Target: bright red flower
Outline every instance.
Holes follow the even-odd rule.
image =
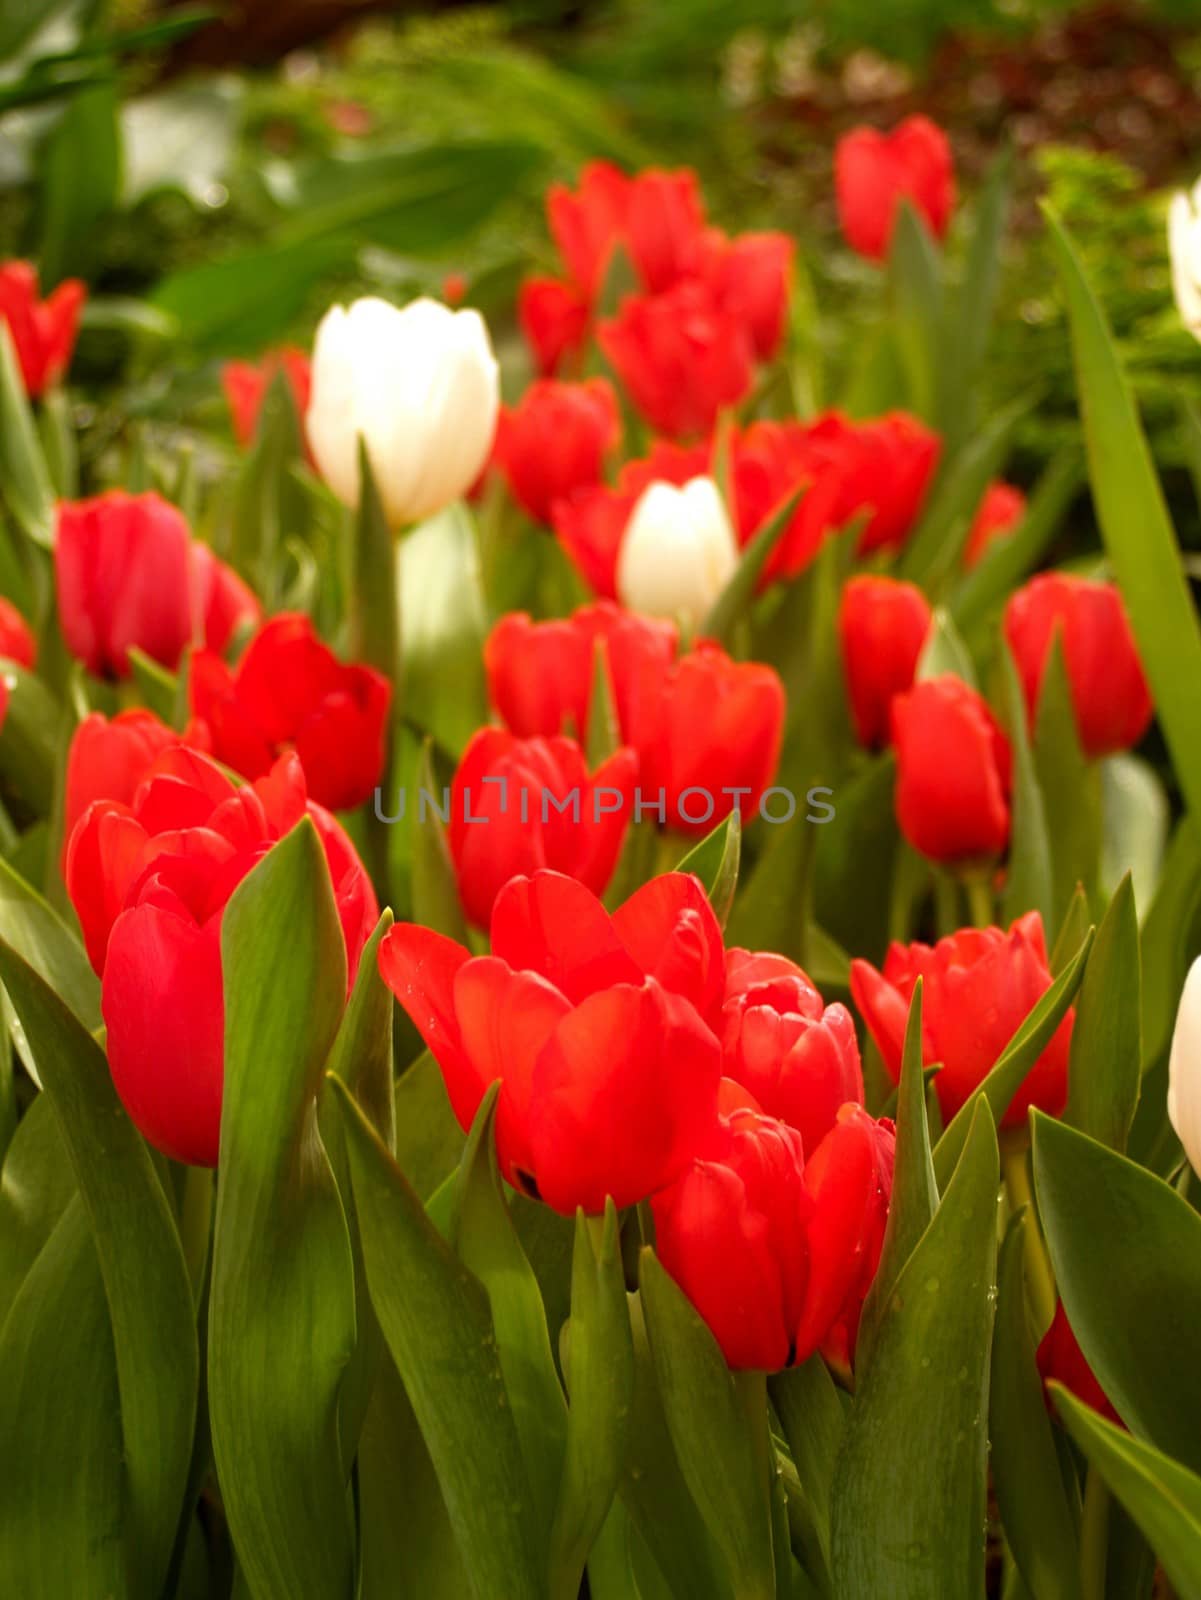
[[[93,801],[110,800],[131,806],[136,792],[155,760],[169,747],[183,743],[197,749],[208,750],[207,729],[193,722],[182,735],[144,708],[124,709],[110,720],[99,712],[91,712],[75,729],[68,752],[65,778],[63,867],[65,872],[66,852],[76,824]]]
[[[675,438],[708,433],[722,408],[736,404],[749,392],[753,376],[751,345],[747,329],[719,306],[710,290],[702,282],[689,279],[656,296],[626,296],[615,317],[599,325],[597,336],[603,352],[616,371],[635,406],[656,430]]]
[[[787,322],[795,249],[794,241],[782,232],[745,233],[730,239],[715,228],[706,233],[706,253],[703,273],[718,304],[748,330],[756,358],[765,362],[776,356]]]
[[[522,331],[533,354],[538,372],[544,376],[554,376],[573,358],[579,356],[587,345],[591,323],[590,304],[572,285],[553,278],[535,277],[526,280],[520,287],[518,301],[518,317]]]
[[[0,265],[0,320],[7,324],[27,394],[35,399],[59,382],[69,366],[77,336],[80,317],[87,294],[84,284],[76,279],[62,281],[44,301],[39,299],[37,270],[28,262],[11,260]]]
[[[922,591],[914,584],[885,577],[862,575],[848,580],[842,592],[838,622],[843,668],[857,739],[868,748],[877,749],[887,744],[890,730],[890,709],[894,696],[910,688],[932,619],[932,611]]]
[[[706,250],[704,209],[696,173],[689,168],[671,172],[648,168],[626,183],[623,241],[646,292],[653,295],[669,290],[682,279],[696,275],[702,267]]]
[[[713,1031],[721,1005],[722,949],[720,930],[700,883],[690,875],[670,874],[650,881],[611,917],[592,893],[574,879],[543,871],[510,880],[496,899],[491,918],[491,956],[479,957],[425,927],[399,923],[385,938],[380,953],[381,973],[441,1066],[452,1108],[467,1129],[490,1082],[502,1079],[495,1126],[500,1164],[509,1181],[567,1215],[578,1206],[599,1213],[609,1195],[619,1207],[640,1201],[674,1180],[714,1134],[721,1051]]]
[[[999,480],[990,484],[981,501],[970,530],[963,554],[963,565],[968,571],[976,566],[993,542],[1013,531],[1025,516],[1027,501],[1022,491],[1014,486]]]
[[[572,283],[585,299],[591,303],[600,292],[613,250],[624,230],[629,202],[630,180],[609,162],[598,161],[586,165],[581,174],[578,192],[574,193],[563,184],[553,184],[547,192],[546,208],[549,227]]]
[[[223,365],[221,375],[235,438],[240,448],[247,449],[253,443],[263,402],[270,386],[279,371],[283,372],[291,390],[302,429],[308,408],[311,389],[311,365],[308,355],[299,348],[288,346],[269,353],[258,362],[230,361]]]
[[[110,491],[93,499],[59,504],[54,555],[59,616],[67,649],[95,675],[120,678],[129,675],[128,651],[133,646],[173,671],[186,645],[199,639],[213,648],[223,648],[237,622],[258,616],[258,602],[244,584],[204,546],[192,541],[183,514],[156,494]]]
[[[726,955],[726,988],[723,1009],[723,1072],[746,1089],[763,1110],[799,1131],[805,1150],[812,1153],[834,1125],[840,1107],[847,1102],[863,1103],[864,1091],[861,1062],[853,1021],[843,1004],[826,1005],[808,976],[785,956],[732,948]]]
[[[849,245],[868,259],[880,261],[886,258],[902,200],[908,200],[937,238],[945,237],[955,202],[955,180],[950,146],[944,132],[924,116],[911,116],[886,135],[867,127],[857,128],[839,140],[835,155],[835,180],[840,221]]]
[[[1017,919],[1007,933],[997,927],[961,930],[932,946],[891,944],[881,973],[862,959],[851,963],[851,991],[894,1082],[899,1081],[904,1036],[911,997],[918,977],[923,978],[923,1064],[942,1063],[934,1082],[944,1120],[949,1120],[975,1092],[1025,1018],[1052,983],[1041,919],[1036,911]],[[1055,1116],[1065,1106],[1070,1042],[1075,1013],[1069,1011],[1007,1110],[1001,1126],[1021,1127],[1031,1104]]]
[[[549,522],[552,505],[600,482],[606,456],[620,441],[621,421],[616,395],[607,380],[599,378],[576,384],[543,379],[530,384],[515,407],[502,407],[494,455],[516,500],[536,521]]]
[[[1004,631],[1018,670],[1031,723],[1035,720],[1042,681],[1056,632],[1060,637],[1079,735],[1086,754],[1094,758],[1130,748],[1141,740],[1152,718],[1153,705],[1121,594],[1116,585],[1058,573],[1041,573],[1010,597],[1005,610]]]
[[[1037,1350],[1037,1366],[1044,1385],[1051,1381],[1058,1382],[1076,1398],[1116,1425],[1124,1427],[1124,1423],[1105,1393],[1083,1354],[1069,1321],[1062,1301],[1057,1301],[1053,1319]]]
[[[261,626],[233,670],[215,651],[201,650],[194,655],[188,680],[193,714],[208,728],[215,757],[251,779],[267,772],[284,750],[295,749],[314,799],[332,809],[349,809],[369,798],[379,781],[384,761],[384,735],[392,688],[386,678],[370,666],[342,664],[316,633],[309,616],[282,612]]]
[[[36,665],[37,647],[35,636],[20,611],[6,598],[0,595],[0,657],[16,662],[20,666],[32,669]]]
[[[878,1264],[891,1192],[895,1135],[890,1122],[875,1122],[858,1105],[848,1104],[806,1163],[800,1138],[786,1124],[748,1109],[736,1108],[720,1123],[718,1134],[676,1182],[653,1198],[657,1250],[664,1266],[705,1319],[732,1368],[773,1371],[802,1362],[819,1349],[843,1369],[849,1368],[862,1305]]]
[[[464,911],[473,924],[487,929],[496,896],[510,878],[547,867],[575,878],[599,896],[611,879],[632,812],[638,757],[626,746],[617,751],[590,776],[579,744],[565,737],[519,739],[502,728],[482,728],[471,738],[457,769],[451,791],[448,836]]]
[[[90,805],[70,835],[66,882],[82,927],[89,958],[102,980],[102,1010],[113,1082],[130,1116],[151,1143],[174,1159],[206,1166],[217,1162],[223,1077],[224,1023],[220,930],[224,908],[237,885],[278,839],[307,813],[318,831],[330,870],[347,954],[350,982],[378,914],[373,889],[348,837],[330,814],[308,800],[297,758],[288,755],[252,786],[238,789],[208,757],[177,744],[163,750],[142,777],[130,803],[101,798]]]
[[[917,851],[937,862],[967,862],[995,857],[1004,851],[1009,838],[1012,756],[1008,741],[983,697],[957,677],[948,674],[919,682],[891,700],[891,737],[897,753],[896,815],[902,834]]]

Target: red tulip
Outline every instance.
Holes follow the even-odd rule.
[[[915,849],[937,862],[980,862],[1001,854],[1008,843],[1010,819],[1009,803],[1012,759],[1009,743],[984,699],[964,682],[949,674],[919,682],[891,700],[891,734],[897,757],[895,809],[902,834]]]
[[[522,738],[553,737],[567,730],[581,740],[587,740],[594,671],[598,648],[603,648],[620,723],[626,724],[640,685],[666,672],[676,653],[677,635],[674,625],[626,611],[605,601],[578,609],[570,618],[536,623],[524,612],[502,616],[487,639],[484,655],[490,701],[511,731]]]
[[[314,799],[332,809],[348,809],[369,798],[379,781],[384,761],[384,735],[392,688],[386,678],[368,666],[342,664],[317,635],[309,616],[284,612],[268,620],[254,636],[237,666],[232,670],[214,650],[199,650],[192,659],[189,681],[191,711],[208,728],[215,757],[249,778],[265,774],[284,750],[295,749]]]
[[[620,412],[612,386],[603,378],[573,385],[543,378],[528,387],[517,406],[502,408],[495,454],[514,498],[536,521],[549,522],[551,507],[558,501],[599,483],[607,454],[617,445],[621,434]]]
[[[1041,573],[1010,597],[1005,611],[1004,631],[1020,675],[1030,722],[1035,720],[1042,681],[1055,634],[1059,632],[1081,744],[1087,755],[1095,758],[1132,747],[1144,736],[1153,714],[1152,702],[1120,591],[1111,583],[1091,581],[1061,573]]]
[[[715,228],[706,233],[706,255],[703,273],[718,304],[748,330],[756,358],[766,363],[776,355],[783,337],[787,321],[795,252],[794,241],[782,232],[743,233],[731,239]]]
[[[875,1122],[860,1106],[843,1106],[832,1128],[806,1163],[800,1138],[785,1124],[742,1107],[734,1110],[677,1182],[653,1198],[657,1250],[664,1265],[708,1324],[731,1367],[771,1371],[802,1362],[819,1349],[844,1370],[850,1366],[862,1305],[878,1265],[892,1184],[894,1136],[891,1122]]]
[[[923,592],[914,584],[884,577],[864,575],[853,578],[843,588],[838,621],[843,668],[857,739],[868,748],[879,749],[889,742],[890,708],[895,696],[911,687],[933,615]]]
[[[721,1005],[722,953],[720,930],[698,880],[678,873],[651,880],[611,917],[592,893],[574,879],[545,871],[511,879],[494,901],[490,956],[479,957],[425,927],[399,923],[385,938],[380,954],[380,971],[440,1064],[456,1118],[467,1129],[490,1082],[502,1079],[496,1126],[499,1159],[508,1180],[566,1215],[579,1206],[598,1213],[609,1195],[619,1207],[642,1200],[674,1180],[714,1134],[721,1051],[713,1031]]]
[[[612,252],[624,229],[629,202],[630,180],[609,162],[596,161],[583,168],[577,194],[560,184],[552,185],[548,191],[546,205],[549,226],[572,283],[588,301],[592,301],[601,290]]]
[[[886,136],[868,127],[857,128],[839,140],[835,155],[835,178],[840,221],[849,245],[864,257],[879,261],[887,256],[902,200],[907,200],[940,240],[947,231],[955,201],[955,184],[952,157],[945,133],[925,117],[912,115]]]
[[[1051,1381],[1058,1382],[1076,1398],[1116,1425],[1124,1426],[1121,1418],[1105,1393],[1083,1354],[1070,1324],[1062,1301],[1057,1301],[1053,1319],[1037,1350],[1037,1366],[1044,1385]]]
[[[752,380],[752,352],[747,330],[719,305],[703,283],[689,279],[656,296],[626,296],[614,318],[600,324],[597,337],[604,353],[622,381],[634,405],[655,429],[674,438],[708,433],[722,408],[736,404],[748,393]]]
[[[198,749],[208,750],[207,729],[193,722],[182,735],[162,722],[152,713],[138,707],[119,712],[111,721],[99,712],[91,712],[75,729],[68,752],[65,778],[63,867],[65,872],[66,852],[76,824],[93,801],[110,800],[129,806],[154,761],[169,747],[182,743]]]
[[[307,813],[315,824],[329,865],[352,978],[378,913],[371,885],[348,837],[329,813],[307,800],[303,776],[295,756],[287,756],[252,786],[239,789],[205,756],[176,744],[163,750],[145,773],[130,803],[101,798],[90,805],[71,834],[67,858],[67,885],[82,927],[89,957],[102,980],[102,1010],[113,1082],[130,1116],[151,1143],[174,1159],[206,1166],[217,1162],[223,1075],[224,1023],[220,930],[224,908],[235,887],[279,838]]]
[[[648,168],[626,183],[623,240],[646,293],[653,295],[669,290],[682,279],[696,275],[702,267],[705,252],[704,209],[696,173],[689,168],[670,172]]]
[[[6,597],[0,596],[0,657],[10,660],[21,666],[31,669],[36,665],[37,645],[34,634],[20,611]]]
[[[945,1122],[971,1098],[1024,1019],[1052,983],[1040,914],[1031,911],[1014,922],[1007,934],[997,927],[961,930],[935,944],[891,945],[881,973],[863,959],[851,962],[851,991],[894,1082],[899,1081],[903,1043],[910,1000],[918,977],[923,979],[922,1055],[925,1065],[942,1064],[934,1083]],[[1074,1014],[1070,1010],[1007,1109],[1002,1126],[1023,1126],[1030,1104],[1054,1115],[1061,1111],[1066,1101],[1069,1050]]]
[[[864,1090],[859,1050],[851,1015],[841,1003],[826,1007],[818,991],[803,971],[784,956],[734,949],[727,952],[725,1001],[723,1007],[723,1072],[751,1093],[759,1107],[799,1131],[805,1150],[812,1153],[834,1125],[840,1107],[847,1102],[863,1103]]]
[[[38,271],[28,262],[13,260],[0,264],[0,321],[6,322],[27,394],[36,399],[60,381],[70,364],[87,290],[81,281],[74,279],[62,281],[44,301],[38,299]]]
[[[470,921],[487,929],[496,896],[510,878],[548,867],[578,880],[600,895],[613,873],[632,811],[638,759],[630,748],[620,748],[590,776],[581,749],[574,740],[561,737],[520,739],[500,728],[483,728],[472,737],[458,766],[451,791],[448,840],[457,873],[461,902]]]
[[[258,602],[242,582],[203,546],[192,542],[183,514],[156,494],[111,491],[90,500],[60,503],[54,555],[59,615],[66,647],[96,676],[125,677],[130,672],[128,653],[132,646],[174,671],[186,645],[198,639],[217,649],[227,643],[232,623],[258,615]]]
[[[533,355],[538,372],[544,376],[553,377],[573,358],[579,356],[587,345],[591,323],[590,304],[572,285],[553,278],[538,277],[525,280],[519,291],[518,314],[520,326]]]
[[[247,449],[253,443],[263,402],[270,386],[279,371],[283,372],[291,390],[302,429],[311,393],[311,363],[306,353],[295,347],[287,346],[267,355],[258,362],[230,361],[223,365],[221,375],[235,438],[240,448]]]
[[[995,481],[987,488],[974,518],[963,553],[964,568],[969,570],[976,566],[993,543],[1013,531],[1022,521],[1026,512],[1026,497],[1019,488],[1001,481]]]

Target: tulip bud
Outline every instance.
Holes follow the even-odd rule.
[[[901,203],[907,200],[939,239],[946,234],[955,200],[955,181],[950,147],[945,133],[924,116],[909,116],[887,136],[866,126],[854,129],[839,141],[835,156],[835,178],[840,221],[849,245],[860,254],[878,262],[887,256]]]
[[[1167,1105],[1169,1118],[1193,1169],[1201,1174],[1201,957],[1190,966],[1179,1005],[1170,1054]]]
[[[359,502],[359,439],[364,441],[385,514],[394,529],[432,516],[466,493],[486,463],[494,439],[498,407],[498,371],[485,324],[475,310],[454,311],[423,297],[401,310],[370,296],[345,307],[332,306],[318,328],[313,357],[312,395],[306,421],[309,443],[319,469],[335,495],[353,508]]]
[[[1026,515],[1027,504],[1026,497],[1019,488],[997,479],[989,485],[979,505],[964,547],[962,560],[965,570],[970,570],[976,566],[996,541],[1012,533]]]
[[[36,399],[61,380],[70,362],[87,291],[80,279],[68,279],[59,284],[45,300],[39,300],[37,270],[27,262],[14,260],[0,264],[0,321],[6,323],[27,394]]]
[[[627,607],[650,615],[680,617],[693,627],[701,621],[736,569],[738,558],[736,538],[716,485],[711,478],[696,477],[679,489],[663,481],[651,484],[637,501],[622,539],[617,566],[618,596]]]
[[[897,757],[895,810],[901,832],[912,847],[934,861],[960,864],[983,861],[1001,854],[1009,839],[1012,756],[1009,743],[984,699],[958,677],[946,674],[919,682],[891,700],[891,734]]]
[[[1180,192],[1174,196],[1169,213],[1169,241],[1174,295],[1179,313],[1185,325],[1194,336],[1201,341],[1201,183],[1190,193]]]
[[[918,586],[882,576],[862,575],[851,579],[843,589],[838,620],[843,666],[857,739],[867,748],[880,748],[888,743],[892,698],[911,687],[931,622],[931,608]]]

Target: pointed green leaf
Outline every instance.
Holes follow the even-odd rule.
[[[453,755],[459,755],[474,732],[488,721],[489,714],[483,656],[488,623],[476,536],[471,510],[458,503],[406,536],[399,550],[400,589],[405,717]]]
[[[1046,814],[1027,729],[1026,708],[1014,660],[1007,646],[1001,652],[1006,691],[1007,720],[1013,760],[1011,843],[1003,897],[1003,919],[1008,924],[1027,911],[1038,910],[1049,938],[1053,935],[1061,908],[1056,901]],[[1071,948],[1078,949],[1079,938]]]
[[[741,851],[741,813],[736,808],[730,815],[687,853],[676,866],[675,871],[695,874],[703,884],[719,924],[724,928],[732,907],[737,885]]]
[[[1034,763],[1044,807],[1052,863],[1053,904],[1057,912],[1066,907],[1077,884],[1082,883],[1090,897],[1095,891],[1099,875],[1101,844],[1101,795],[1099,767],[1087,759],[1081,746],[1062,646],[1062,637],[1056,633],[1041,680],[1033,741]]]
[[[0,774],[30,809],[40,817],[50,814],[55,784],[60,705],[40,677],[13,662],[4,660],[0,669],[8,695],[8,707],[4,722],[4,738],[0,742]]]
[[[1144,911],[1151,905],[1160,879],[1172,812],[1163,783],[1151,763],[1131,754],[1123,753],[1102,760],[1102,841],[1100,877],[1102,891],[1111,894],[1126,871],[1131,872],[1135,902]]]
[[[953,337],[948,340],[946,354],[948,369],[943,385],[943,400],[939,419],[953,449],[976,423],[980,373],[992,327],[1001,274],[1003,236],[1008,215],[1012,180],[1012,149],[1004,148],[991,164],[973,208],[971,237],[962,283],[954,300]]]
[[[90,1034],[101,1028],[100,985],[77,936],[50,906],[11,866],[0,860],[0,938],[6,941],[44,979]],[[28,1065],[33,1062],[33,1053],[26,1038],[17,1039]]]
[[[412,843],[412,919],[463,944],[467,944],[467,930],[458,890],[457,877],[448,842],[447,829],[439,810],[444,796],[434,777],[431,741],[426,738],[417,767],[418,792],[409,821]],[[422,814],[422,792],[428,797]]]
[[[0,495],[21,528],[34,542],[49,548],[53,544],[54,510],[53,490],[8,328],[6,322],[0,330]]]
[[[355,658],[375,667],[393,682],[395,695],[401,681],[400,563],[395,539],[386,517],[364,439],[358,439],[359,505],[353,519],[353,539],[352,652]]]
[[[178,695],[178,682],[176,676],[137,648],[133,647],[128,652],[133,679],[143,702],[160,720],[170,725],[173,721]]]
[[[802,1548],[807,1567],[829,1588],[831,1494],[835,1465],[845,1426],[845,1412],[829,1370],[820,1356],[815,1354],[800,1366],[787,1369],[769,1378],[769,1392],[789,1446],[798,1479],[798,1504],[795,1509],[802,1522]]]
[[[1079,949],[1088,932],[1090,921],[1088,900],[1082,886],[1078,884],[1072,896],[1050,954],[1049,963],[1051,974],[1057,978]]]
[[[806,491],[803,486],[789,494],[758,530],[741,554],[737,566],[698,629],[698,636],[728,646],[734,630],[753,604],[760,578],[768,560],[789,526]]]
[[[78,1188],[49,1095],[36,1096],[22,1117],[4,1155],[0,1176],[0,1327],[21,1284]]]
[[[938,606],[934,612],[932,622],[916,668],[916,680],[921,681],[947,674],[957,677],[973,688],[977,688],[975,668],[970,654],[948,610]]]
[[[1201,906],[1201,826],[1186,815],[1179,823],[1169,845],[1159,886],[1142,925],[1142,1032],[1145,1058],[1149,1065],[1163,1056],[1169,1046],[1190,955],[1189,933]]]
[[[941,254],[923,219],[907,200],[902,200],[892,236],[888,265],[895,334],[908,385],[910,409],[932,423],[940,408],[940,390],[944,379],[943,362],[946,333]]]
[[[603,636],[598,636],[594,643],[593,667],[589,698],[586,750],[589,771],[595,770],[619,748],[622,742],[607,644]],[[576,729],[574,735],[578,738],[582,730]]]
[[[1066,1121],[1116,1150],[1124,1150],[1140,1092],[1142,1070],[1140,1028],[1141,1012],[1139,935],[1130,874],[1119,885],[1098,930],[1080,992],[1071,1044],[1068,1100],[1064,1115]]]

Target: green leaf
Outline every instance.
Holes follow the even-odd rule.
[[[0,860],[0,936],[30,965],[65,1004],[89,1034],[101,1028],[100,985],[77,936],[48,904],[10,865]],[[40,1082],[32,1046],[22,1034],[17,1036],[18,1047],[36,1081]]]
[[[1141,1000],[1139,934],[1130,874],[1119,885],[1098,930],[1081,989],[1071,1043],[1068,1097],[1064,1120],[1117,1151],[1124,1150],[1139,1096],[1142,1071],[1140,1030]]]
[[[737,566],[698,629],[698,637],[713,640],[728,647],[734,630],[752,605],[764,567],[789,526],[806,491],[803,486],[790,494],[759,528],[740,556]]]
[[[733,904],[737,884],[741,851],[741,815],[736,808],[730,815],[687,853],[676,866],[675,871],[695,874],[702,882],[720,925],[724,928]]]
[[[457,504],[415,530],[401,545],[401,600],[406,718],[431,736],[448,752],[457,756],[489,716],[483,662],[483,647],[488,628],[475,535],[470,510]]]
[[[417,1197],[345,1089],[333,1079],[343,1116],[355,1200],[372,1303],[432,1460],[476,1600],[542,1600],[544,1585],[533,1522],[533,1503],[505,1387],[486,1292],[432,1226]]]
[[[250,578],[258,591],[270,602],[278,602],[280,595],[279,556],[286,538],[295,534],[304,525],[305,499],[291,475],[291,466],[303,456],[302,426],[287,375],[281,368],[268,384],[259,413],[251,449],[243,455],[237,476],[230,531],[230,558],[235,568]]]
[[[1201,1467],[1201,1372],[1179,1354],[1192,1348],[1201,1313],[1201,1218],[1171,1187],[1149,1172],[1071,1128],[1035,1112],[1033,1119],[1033,1168],[1039,1211],[1061,1298],[1077,1340],[1104,1391],[1135,1434],[1195,1469]]]
[[[1079,949],[1087,935],[1090,924],[1088,899],[1081,885],[1077,885],[1050,953],[1049,966],[1053,976],[1057,978]]]
[[[971,235],[963,281],[954,299],[953,334],[946,348],[947,367],[940,421],[952,449],[972,430],[976,419],[977,390],[994,316],[1000,280],[1004,230],[1008,216],[1012,179],[1012,150],[1006,147],[992,162],[973,210]]]
[[[595,770],[621,746],[622,741],[607,644],[603,637],[598,636],[594,642],[593,666],[589,695],[585,749],[589,771]],[[582,730],[575,729],[575,737],[579,737]]]
[[[1160,723],[1188,809],[1201,818],[1201,699],[1194,690],[1201,677],[1201,634],[1181,564],[1178,545],[1139,416],[1107,323],[1068,236],[1051,212],[1047,213],[1048,228],[1069,308],[1078,387],[1085,428],[1093,496],[1104,542],[1127,608]]]
[[[957,677],[973,688],[977,688],[975,668],[970,654],[948,610],[940,606],[935,609],[931,625],[916,668],[916,680],[921,681],[947,674]]]
[[[944,319],[945,309],[941,254],[922,218],[907,200],[902,200],[894,229],[888,261],[889,280],[893,309],[893,324],[909,393],[909,408],[930,422],[936,421],[940,406],[940,390],[943,379],[943,356],[946,334]]]
[[[1091,900],[1098,881],[1101,846],[1101,792],[1099,767],[1085,757],[1080,741],[1060,635],[1056,634],[1048,656],[1040,687],[1033,741],[1034,763],[1042,798],[1051,854],[1053,904],[1057,912],[1068,905],[1077,884],[1082,883]]]
[[[881,963],[890,936],[888,895],[868,890],[869,886],[893,883],[899,851],[899,835],[894,812],[895,756],[889,752],[866,762],[862,769],[838,786],[836,794],[837,816],[834,826],[822,826],[817,847],[814,876],[814,909],[819,923],[842,947]],[[811,970],[813,956],[811,947],[806,970]]]
[[[57,760],[57,738],[60,722],[60,707],[54,696],[39,677],[16,663],[5,660],[0,669],[8,694],[8,707],[4,722],[4,737],[0,742],[0,774],[25,804],[40,818],[48,815],[52,806]]]
[[[1036,1363],[1036,1349],[1029,1322],[1023,1269],[1029,1213],[1025,1206],[1011,1218],[999,1257],[997,1321],[993,1341],[990,1404],[991,1462],[994,1484],[1007,1542],[1031,1594],[1043,1600],[1082,1600],[1078,1562],[1078,1507],[1068,1497]]]
[[[450,1105],[440,1067],[430,1052],[426,1050],[396,1081],[394,1091],[397,1163],[422,1201],[427,1200],[454,1171],[460,1158],[465,1137]]]
[[[400,603],[401,573],[395,537],[387,521],[365,440],[358,438],[358,465],[360,477],[360,496],[353,527],[354,583],[351,611],[354,657],[376,667],[396,686],[400,680]]]
[[[59,996],[11,946],[0,941],[0,976],[41,1070],[45,1089],[52,1101],[93,1233],[109,1309],[120,1392],[127,1507],[125,1519],[136,1592],[153,1593],[162,1584],[181,1511],[192,1445],[199,1360],[190,1283],[173,1215],[146,1145],[119,1104],[103,1052]]]
[[[1013,758],[1011,843],[1003,897],[1003,919],[1008,923],[1029,910],[1038,910],[1048,936],[1053,936],[1060,908],[1056,902],[1046,813],[1028,736],[1026,709],[1017,670],[1010,650],[1006,646],[1001,652],[1006,691],[1007,719]],[[1071,948],[1074,953],[1086,929],[1082,929]]]
[[[132,675],[142,701],[158,718],[170,726],[174,720],[179,688],[176,676],[135,646],[129,649],[128,654]]]
[[[711,1331],[647,1246],[640,1255],[640,1288],[649,1340],[664,1413],[683,1477],[726,1563],[727,1579],[741,1600],[768,1600],[776,1594],[769,1498],[768,1435],[762,1374],[731,1373]]]
[[[1201,1594],[1201,1478],[1177,1462],[1131,1436],[1086,1406],[1056,1382],[1051,1387],[1057,1410],[1074,1441],[1128,1511],[1151,1544],[1173,1586],[1184,1600],[1196,1600]]]
[[[875,1338],[898,1277],[936,1212],[939,1199],[930,1143],[922,1051],[923,979],[917,979],[910,1003],[903,1049],[896,1115],[897,1131],[893,1186],[879,1266],[863,1306],[855,1354],[856,1366],[861,1373],[870,1365]]]
[[[346,995],[345,949],[325,856],[311,820],[306,817],[269,852],[235,891],[224,912],[221,936],[225,994],[225,1070],[209,1319],[208,1384],[213,1449],[224,1506],[242,1571],[253,1595],[292,1600],[352,1592],[354,1559],[338,1424],[339,1391],[356,1340],[352,1258],[347,1225],[315,1119],[323,1067],[336,1037]]]
[[[999,1168],[996,1138],[989,1109],[977,1100],[963,1153],[931,1223],[913,1251],[882,1314],[871,1363],[855,1395],[832,1494],[833,1592],[842,1600],[928,1600],[932,1595],[965,1596],[983,1594],[987,1475],[987,1402],[996,1256],[996,1215]]]
[[[440,797],[433,771],[431,743],[427,737],[423,746],[417,774],[418,790],[417,802],[410,820],[412,847],[412,894],[413,920],[465,945],[467,941],[467,931],[458,891],[457,877],[448,842],[446,826],[439,811]],[[422,817],[420,810],[422,792],[430,797]]]
[[[1054,1035],[1083,981],[1093,939],[1091,928],[1074,958],[1056,978],[1025,1018],[980,1086],[979,1092],[987,1099],[995,1122],[1001,1120],[1022,1083]],[[965,1144],[974,1112],[973,1103],[969,1100],[959,1110],[945,1129],[934,1150],[934,1168],[940,1189],[945,1186]]]
[[[98,227],[116,208],[121,175],[121,151],[117,115],[118,100],[115,82],[109,81],[84,89],[70,100],[47,142],[43,164],[41,199],[41,237],[39,261],[46,289],[69,276],[86,276],[97,257]]]
[[[798,1478],[799,1492],[795,1512],[801,1521],[802,1544],[807,1566],[828,1591],[829,1585],[831,1494],[835,1465],[845,1426],[845,1414],[836,1386],[822,1358],[815,1354],[800,1366],[787,1369],[769,1378],[769,1392],[789,1447]]]
[[[586,1561],[614,1501],[626,1457],[634,1376],[634,1355],[622,1265],[617,1211],[609,1200],[602,1221],[577,1212],[572,1263],[571,1313],[564,1364],[570,1403],[562,1478],[550,1540],[551,1600],[575,1600]]]
[[[1165,1055],[1170,1041],[1190,956],[1189,933],[1201,905],[1201,827],[1186,815],[1179,823],[1169,845],[1158,890],[1146,914],[1142,929],[1143,980],[1142,984],[1144,1057],[1149,1065]]]
[[[1150,763],[1126,752],[1102,760],[1102,840],[1100,876],[1102,890],[1111,894],[1127,870],[1131,874],[1136,905],[1145,912],[1152,902],[1160,879],[1171,816],[1168,798],[1161,780]]]
[[[11,1138],[0,1169],[0,1327],[23,1280],[78,1189],[49,1095],[41,1094],[30,1104]]]
[[[53,491],[9,331],[6,322],[0,332],[0,494],[16,521],[32,540],[49,548],[53,542],[54,508]]]

